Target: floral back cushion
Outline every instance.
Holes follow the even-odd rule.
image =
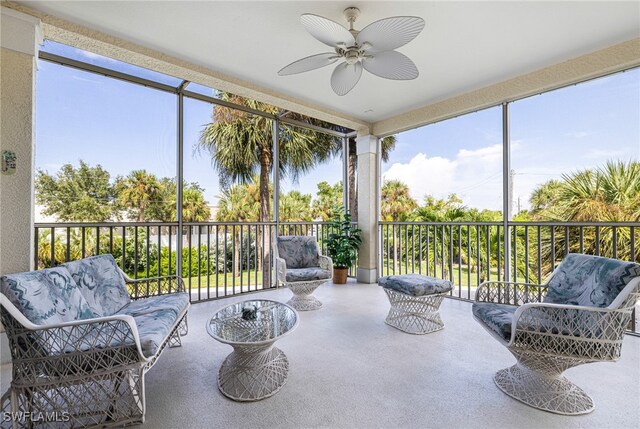
[[[112,255],[106,254],[85,258],[80,260],[69,262],[63,265],[70,271],[73,278],[79,286],[82,294],[87,301],[91,309],[99,316],[109,316],[114,314],[131,301],[125,282]]]
[[[279,257],[284,259],[286,264],[287,268],[306,268],[319,266],[319,255],[318,246],[315,237],[309,236],[279,236],[277,239],[277,248]]]
[[[0,290],[32,323],[40,325],[54,324],[95,317],[86,300],[81,293],[78,286],[67,269],[63,267],[56,267],[51,269],[6,275],[0,279]]]
[[[553,276],[548,283],[549,287],[544,303],[579,305],[605,308],[610,305],[629,282],[634,278],[640,276],[640,264],[607,258],[581,254],[568,254],[559,266]]]

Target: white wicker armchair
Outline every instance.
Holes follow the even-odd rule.
[[[309,236],[277,236],[274,245],[276,260],[277,283],[287,287],[292,291],[293,297],[286,303],[299,311],[315,310],[322,307],[322,303],[312,295],[316,288],[332,279],[333,267],[331,258],[321,255],[315,237]]]
[[[154,364],[166,346],[181,346],[180,336],[187,333],[187,316],[189,297],[180,278],[175,276],[133,280],[120,271],[109,254],[73,262],[78,265],[88,261],[101,271],[98,277],[83,266],[84,272],[72,272],[72,268],[60,267],[2,277],[0,300],[0,316],[7,333],[12,359],[12,386],[2,397],[2,411],[12,419],[3,419],[0,427],[110,427],[143,422],[146,408],[144,380],[145,374]],[[106,306],[120,306],[115,295],[129,292],[127,305],[113,313]],[[91,281],[91,289],[85,287],[83,280]],[[47,308],[53,301],[55,308]]]
[[[625,330],[628,326],[633,309],[640,296],[640,265],[606,258],[570,253],[556,269],[546,284],[541,285],[510,282],[485,282],[479,286],[473,306],[473,317],[517,358],[517,363],[496,373],[494,380],[498,387],[507,394],[532,407],[560,414],[573,415],[591,412],[594,408],[593,401],[585,392],[562,375],[565,370],[578,365],[593,362],[619,360]]]

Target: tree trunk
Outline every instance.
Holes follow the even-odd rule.
[[[269,175],[271,164],[270,154],[268,149],[263,149],[260,158],[260,181],[259,185],[260,193],[260,222],[265,223],[270,221],[270,206],[269,183]],[[262,270],[263,276],[263,287],[266,288],[271,286],[271,251],[272,236],[270,227],[265,227],[266,232],[264,254]]]
[[[348,146],[348,155],[347,159],[348,163],[348,182],[349,210],[353,221],[357,221],[358,217],[357,201],[356,182],[357,153],[356,148],[355,139],[350,139]]]

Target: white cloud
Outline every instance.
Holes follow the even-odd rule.
[[[438,156],[430,157],[424,153],[418,153],[407,163],[395,163],[383,174],[383,180],[399,180],[409,185],[411,196],[421,203],[425,195],[432,195],[438,198],[446,198],[449,194],[456,193],[468,207],[484,208],[497,210],[501,208],[502,182],[501,177],[502,145],[498,144],[474,150],[461,149],[453,159]]]

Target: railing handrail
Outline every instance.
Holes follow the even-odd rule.
[[[57,222],[35,223],[34,228],[79,228],[83,227],[90,228],[129,227],[178,226],[178,221],[164,222],[156,221],[148,222],[126,221],[115,221],[111,222]],[[183,226],[202,226],[247,225],[267,225],[276,226],[276,221],[261,222],[259,221],[241,222],[210,221],[205,222],[183,222]],[[279,225],[289,226],[306,225],[330,225],[331,221],[297,221],[295,222],[278,222]]]
[[[585,222],[565,221],[567,222],[551,221],[507,221],[510,226],[553,226],[598,227],[615,227],[619,226],[626,227],[640,227],[640,222],[629,221],[611,222],[597,222],[591,221]],[[493,226],[503,226],[503,222],[499,221],[448,221],[444,222],[436,221],[380,221],[378,225],[428,225],[432,226],[449,225]]]

